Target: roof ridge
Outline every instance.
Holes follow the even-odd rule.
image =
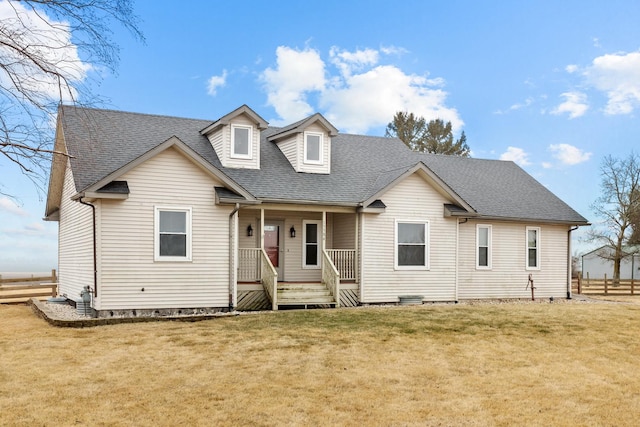
[[[74,105],[63,104],[60,108],[64,109],[87,110],[98,112],[107,112],[112,113],[132,115],[150,117],[165,118],[185,120],[193,121],[214,122],[214,120],[208,119],[202,119],[171,115],[161,114],[143,113],[139,112],[118,110],[105,108],[89,107]]]

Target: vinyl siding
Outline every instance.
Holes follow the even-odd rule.
[[[331,149],[330,151],[331,140],[328,134],[324,128],[316,124],[314,124],[305,129],[305,132],[314,132],[323,134],[323,143],[322,147],[323,149],[322,156],[323,164],[312,164],[304,163],[304,133],[300,133],[298,137],[299,140],[300,160],[298,171],[308,173],[330,174],[330,163],[331,165],[330,157]]]
[[[292,137],[281,141],[277,143],[278,147],[288,160],[294,169],[294,170],[299,171],[298,169],[301,157],[299,147],[299,140],[298,136],[301,134],[297,134]]]
[[[213,186],[221,184],[174,149],[168,149],[119,178],[128,182],[131,193],[127,200],[104,200],[101,204],[101,234],[100,238],[101,264],[100,272],[102,296],[99,309],[138,309],[196,307],[226,307],[229,303],[229,217],[232,207],[215,205]],[[156,206],[192,208],[192,262],[176,262],[154,261],[154,218]]]
[[[568,226],[543,225],[531,223],[491,222],[470,220],[460,225],[459,232],[460,238],[459,299],[499,298],[531,298],[531,291],[527,287],[529,273],[534,281],[536,297],[566,297],[567,291],[568,264],[567,260]],[[478,223],[492,225],[492,268],[488,270],[476,269],[476,227]],[[540,247],[540,268],[536,270],[526,270],[526,227],[540,227],[539,241]]]
[[[73,299],[79,299],[81,290],[87,285],[93,287],[94,283],[93,268],[93,228],[92,209],[78,202],[72,201],[71,198],[76,192],[73,175],[68,160],[65,172],[60,211],[59,230],[59,252],[58,267],[59,293]]]
[[[356,229],[356,218],[355,214],[343,214],[335,213],[333,216],[333,244],[332,248],[337,249],[355,249],[356,245],[355,237]]]
[[[361,278],[362,282],[362,303],[397,302],[400,295],[422,295],[426,301],[449,301],[455,299],[456,235],[456,219],[443,218],[443,204],[449,201],[417,174],[412,174],[385,193],[382,198],[387,207],[383,214],[363,214],[363,233],[361,250],[363,270]],[[429,221],[429,248],[430,270],[398,270],[394,269],[395,239],[395,220],[422,220]]]

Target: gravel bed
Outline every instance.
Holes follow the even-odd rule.
[[[611,303],[607,301],[595,300],[578,295],[573,297],[572,299],[558,298],[552,300],[548,298],[536,299],[534,302],[529,299],[494,299],[472,300],[460,300],[457,305],[474,305],[523,304],[565,304],[588,303]],[[45,302],[43,307],[51,318],[58,320],[85,320],[92,318],[78,313],[76,308],[68,304],[60,304]],[[246,315],[260,313],[255,311],[250,311],[246,312],[219,313],[220,316],[239,315],[239,314]],[[375,305],[365,305],[359,306],[360,308],[371,307],[401,307],[396,304],[377,304]],[[423,306],[436,305],[453,305],[453,302],[427,302],[422,304]],[[192,317],[198,315],[184,315],[184,317]],[[179,316],[170,316],[173,317],[181,317]],[[409,307],[410,305],[404,306]]]

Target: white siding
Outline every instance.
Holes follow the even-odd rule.
[[[68,296],[69,298],[76,299],[80,298],[80,291],[87,285],[93,287],[94,283],[93,250],[93,226],[92,209],[78,202],[72,201],[71,198],[76,192],[73,175],[67,160],[60,210],[59,231],[59,258],[58,262],[59,274],[59,294]]]
[[[208,136],[208,138],[220,160],[223,166],[233,168],[260,169],[260,131],[254,122],[245,115],[241,115],[232,119],[228,125],[221,126],[222,128]],[[250,159],[235,158],[231,157],[231,125],[252,126],[252,150]]]
[[[292,137],[281,141],[276,144],[288,160],[296,172],[300,171],[298,168],[300,162],[301,156],[299,148],[299,140],[298,136],[302,134],[297,134]]]
[[[335,213],[333,216],[333,244],[332,248],[337,249],[355,249],[356,247],[355,235],[356,231],[356,214],[343,214]]]
[[[363,214],[363,243],[361,249],[363,270],[362,275],[362,303],[397,302],[400,295],[423,295],[426,301],[450,301],[455,299],[455,281],[456,219],[443,218],[443,204],[449,202],[420,176],[415,174],[408,177],[384,194],[382,198],[387,207],[383,214]],[[395,270],[394,265],[395,220],[429,220],[430,236],[430,270]]]
[[[494,298],[531,298],[531,291],[527,288],[529,273],[533,276],[536,297],[567,297],[568,261],[567,263],[568,227],[530,223],[493,222],[470,220],[459,225],[460,242],[459,253],[460,258],[459,275],[459,299]],[[492,268],[488,270],[484,269],[476,269],[476,227],[478,223],[492,225]],[[540,227],[539,245],[540,255],[540,268],[536,270],[526,270],[526,227]]]
[[[101,300],[98,309],[138,309],[196,307],[226,307],[229,303],[229,217],[232,207],[215,205],[213,188],[218,182],[176,150],[168,149],[119,178],[127,181],[131,192],[127,200],[104,200],[101,204],[101,217],[102,223],[100,241],[101,258],[100,273]],[[154,261],[154,206],[190,207],[192,211],[192,262],[172,262]]]

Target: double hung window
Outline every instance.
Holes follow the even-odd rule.
[[[252,155],[252,126],[232,125],[231,128],[231,145],[232,149],[231,153],[231,157],[236,158],[251,159]]]
[[[155,261],[191,261],[191,208],[173,208],[155,207]]]
[[[395,265],[396,269],[429,269],[429,225],[428,221],[396,221],[395,239],[396,243],[395,258]]]

